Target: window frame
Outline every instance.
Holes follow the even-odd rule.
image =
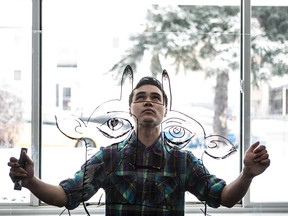
[[[35,163],[35,175],[41,177],[41,144],[42,100],[41,98],[42,78],[42,0],[32,0],[32,134],[33,132],[31,147],[32,151],[31,155]],[[241,167],[243,157],[245,150],[249,147],[250,139],[250,73],[251,69],[250,66],[251,56],[250,52],[251,28],[250,24],[251,16],[251,0],[241,0],[241,52],[240,84],[242,90],[240,94],[241,105],[240,136],[240,165]],[[250,193],[248,192],[242,201],[242,205],[238,205],[230,209],[221,206],[219,209],[209,209],[209,213],[246,212],[250,212],[252,208],[256,208],[260,206],[262,212],[279,212],[288,211],[288,203],[252,203],[250,200]],[[37,213],[42,215],[59,214],[59,208],[50,206],[42,205],[38,199],[31,193],[31,206],[15,205],[0,209],[0,214],[10,214],[12,212],[18,215],[22,213],[23,209],[34,214]],[[186,205],[186,213],[199,213],[199,209],[203,206],[193,205]],[[104,207],[93,209],[93,214],[98,215],[104,213]],[[73,213],[87,215],[81,206],[79,208],[73,211]],[[36,209],[39,205],[41,208]]]

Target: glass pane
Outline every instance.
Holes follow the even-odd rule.
[[[0,67],[1,74],[0,79],[0,158],[1,170],[4,170],[0,180],[0,190],[1,192],[0,203],[26,203],[30,202],[30,192],[24,188],[21,191],[13,190],[14,186],[8,174],[9,170],[8,163],[10,156],[19,157],[21,147],[25,147],[29,149],[27,154],[30,154],[31,138],[31,64],[31,20],[32,13],[30,0],[24,0],[20,1],[14,0],[2,0],[0,3],[0,55],[1,62]]]
[[[276,1],[265,3],[257,1],[251,1],[252,5],[252,32],[251,50],[252,56],[251,109],[251,126],[252,140],[259,140],[266,145],[270,153],[271,165],[264,174],[256,178],[251,187],[251,202],[264,202],[268,203],[283,202],[287,202],[288,198],[286,195],[288,192],[287,188],[278,183],[282,179],[288,178],[287,172],[282,171],[283,164],[288,164],[288,149],[287,145],[288,137],[287,108],[288,96],[287,98],[288,77],[287,73],[288,41],[287,33],[288,13],[288,5],[286,1]],[[276,182],[272,187],[267,187],[272,181]],[[265,194],[263,189],[265,186]]]
[[[74,174],[86,160],[86,153],[85,148],[77,148],[83,146],[84,142],[69,138],[61,133],[56,124],[55,115],[59,121],[59,125],[62,126],[61,121],[63,118],[74,116],[83,120],[85,124],[95,108],[105,101],[112,99],[118,99],[120,95],[119,79],[115,79],[113,73],[107,73],[131,43],[128,38],[131,34],[141,27],[139,24],[145,15],[146,9],[139,4],[132,3],[133,10],[127,12],[124,4],[114,1],[115,6],[111,7],[111,2],[107,3],[86,0],[84,1],[68,1],[51,0],[43,2],[43,92],[43,116],[42,139],[43,150],[42,175],[42,179],[48,182],[57,184],[62,180],[74,175]],[[98,148],[89,148],[87,157],[99,149],[102,138],[94,127],[89,130],[85,132],[85,137],[89,141],[89,145],[94,145]],[[92,200],[98,202],[101,191]],[[73,129],[78,125],[71,125]],[[82,14],[76,17],[75,14]],[[66,9],[69,4],[69,10]],[[65,16],[62,15],[65,10]],[[72,136],[75,134],[66,134]],[[50,159],[53,154],[53,160]]]
[[[240,83],[240,41],[239,37],[240,21],[239,1],[234,1],[234,7],[230,3],[223,6],[215,6],[210,2],[206,5],[204,0],[196,6],[186,6],[170,5],[160,6],[129,1],[115,1],[107,3],[85,0],[78,1],[50,0],[43,3],[43,143],[42,179],[46,181],[57,184],[62,180],[74,174],[85,161],[85,148],[75,148],[77,140],[77,135],[74,130],[70,136],[75,140],[64,136],[58,129],[56,125],[55,114],[58,120],[71,120],[71,115],[86,122],[97,106],[108,100],[120,98],[120,84],[121,76],[126,64],[130,64],[135,72],[134,77],[134,84],[143,76],[152,75],[160,79],[162,70],[166,69],[170,77],[173,103],[170,109],[180,111],[197,120],[205,130],[206,135],[218,134],[228,138],[237,149],[239,143]],[[205,154],[202,159],[210,171],[230,182],[239,174],[239,152],[224,160],[216,160]],[[88,156],[97,150],[99,146],[105,146],[105,142],[95,129],[91,131],[85,129],[85,137],[95,142],[96,148],[88,152]],[[187,146],[196,156],[201,157],[207,146],[203,141],[204,134],[202,130],[194,145]],[[124,98],[131,91],[131,85],[124,85],[123,104],[128,106],[128,100]],[[212,156],[223,157],[227,152],[211,152]],[[187,201],[195,201],[194,197],[187,195]],[[68,126],[76,127],[77,125],[66,124],[63,128],[69,130]],[[159,20],[157,14],[161,14],[163,20]],[[82,127],[86,125],[80,121]],[[93,200],[100,200],[99,196]],[[110,71],[115,66],[116,70]]]

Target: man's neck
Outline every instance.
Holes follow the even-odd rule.
[[[137,137],[146,147],[148,147],[154,144],[157,139],[159,138],[160,134],[160,128],[158,127],[153,128],[149,127],[138,127],[136,131]]]

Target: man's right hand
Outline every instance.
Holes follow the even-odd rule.
[[[61,207],[65,205],[67,202],[67,197],[65,192],[63,188],[59,185],[54,185],[48,184],[44,182],[40,179],[35,176],[34,175],[34,163],[27,154],[27,153],[23,151],[22,154],[23,159],[25,160],[26,164],[22,169],[19,164],[18,159],[14,158],[16,157],[11,157],[9,163],[8,161],[8,166],[11,167],[10,170],[9,175],[14,183],[16,181],[18,180],[22,180],[22,186],[27,188],[28,189],[37,197],[44,202],[50,205]]]
[[[26,163],[25,167],[22,168],[18,162],[18,159],[14,157],[11,157],[9,163],[8,161],[8,166],[11,167],[10,170],[9,175],[13,182],[17,181],[18,180],[22,180],[22,185],[25,187],[30,179],[32,179],[34,175],[34,163],[30,158],[25,151],[22,151],[22,156]]]

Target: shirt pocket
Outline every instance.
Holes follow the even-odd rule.
[[[175,176],[161,176],[156,179],[155,195],[155,200],[157,204],[157,205],[162,206],[170,207],[179,205],[182,199],[183,201],[184,197],[184,193],[182,189],[181,191],[181,184],[180,179]]]
[[[110,178],[110,181],[105,185],[108,185],[104,188],[106,193],[106,203],[109,204],[135,204],[136,200],[137,186],[137,180],[136,175],[130,175],[132,174],[126,175],[114,173]]]

